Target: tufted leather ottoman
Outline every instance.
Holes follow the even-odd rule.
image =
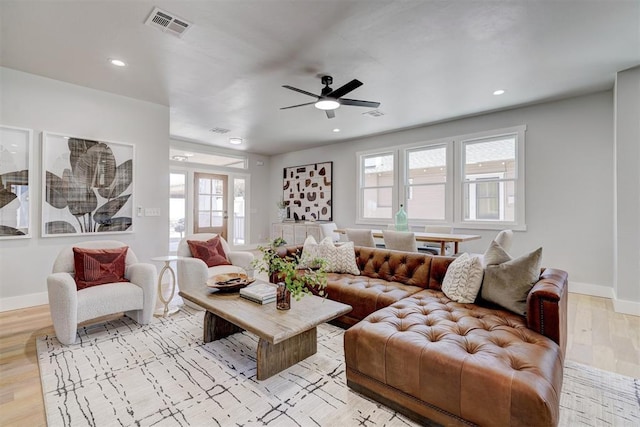
[[[453,302],[440,291],[429,289],[418,292],[373,313],[345,332],[344,340],[348,386],[424,423],[430,420],[447,425],[556,426],[559,418],[559,403],[563,371],[563,357],[561,348],[550,339],[527,328],[526,319],[503,310]]]

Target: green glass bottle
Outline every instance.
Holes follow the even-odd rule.
[[[398,231],[408,231],[408,221],[407,214],[404,209],[402,204],[401,203],[399,211],[396,213],[395,218],[395,230]]]

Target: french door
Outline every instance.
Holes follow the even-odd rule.
[[[227,241],[227,224],[228,214],[226,190],[227,192],[227,176],[214,174],[202,173],[194,173],[194,233],[215,233],[220,235]]]

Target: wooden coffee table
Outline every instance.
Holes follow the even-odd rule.
[[[292,297],[291,309],[283,311],[276,309],[275,302],[263,305],[257,304],[240,297],[238,293],[212,293],[206,286],[196,290],[179,291],[180,296],[206,309],[203,328],[203,339],[205,343],[220,339],[242,330],[246,330],[258,336],[259,340],[257,351],[257,380],[264,380],[286,369],[316,353],[317,349],[317,325],[327,322],[351,311],[351,306],[308,294],[296,302]]]

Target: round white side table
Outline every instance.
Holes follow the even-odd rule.
[[[170,305],[175,295],[177,282],[175,272],[170,263],[182,258],[182,257],[171,255],[163,256],[151,258],[152,261],[165,263],[158,276],[158,300],[162,303],[163,307],[158,308],[153,315],[165,317],[175,313],[179,310],[179,304]],[[164,297],[162,287],[164,274],[168,272],[169,276],[169,285],[171,292],[170,296],[167,298]]]

